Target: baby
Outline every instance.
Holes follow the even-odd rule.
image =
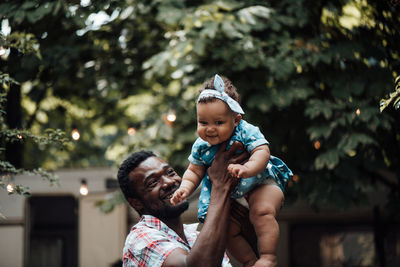
[[[220,144],[229,140],[228,147],[235,141],[241,142],[250,154],[249,160],[244,164],[230,164],[227,169],[231,175],[241,179],[231,195],[232,197],[248,203],[250,220],[254,226],[258,239],[258,244],[260,255],[259,260],[245,239],[240,234],[240,226],[233,219],[229,231],[228,249],[231,255],[245,266],[276,266],[276,251],[279,234],[279,226],[275,218],[282,205],[284,198],[283,191],[286,183],[293,175],[290,169],[279,159],[270,155],[269,144],[257,127],[250,124],[242,119],[243,110],[238,102],[239,96],[236,89],[228,79],[217,75],[204,83],[197,101],[197,132],[199,137],[195,142],[192,148],[192,152],[189,158],[190,163],[184,174],[180,187],[174,194],[170,202],[174,205],[182,201],[192,194],[203,179],[199,201],[198,216],[200,221],[204,221],[208,210],[211,188],[211,183],[207,175],[206,170],[211,164]]]

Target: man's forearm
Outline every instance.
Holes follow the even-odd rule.
[[[228,189],[220,188],[222,189],[213,188],[211,192],[211,197],[207,215],[205,222],[195,244],[187,257],[187,266],[203,266],[201,267],[210,266],[214,267],[216,266],[220,266],[223,258],[226,247],[228,233],[229,223],[230,202],[229,191]]]
[[[186,258],[186,266],[200,266],[202,267],[209,266],[213,267],[220,266],[223,258],[227,243],[231,202],[230,195],[231,190],[237,185],[237,179],[230,176],[227,171],[227,167],[234,156],[236,150],[243,149],[243,145],[235,141],[227,152],[226,150],[227,142],[224,142],[219,148],[212,164],[207,171],[212,184],[211,195],[206,220],[202,229],[190,253]]]

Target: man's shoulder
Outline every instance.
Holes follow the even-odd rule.
[[[166,257],[177,247],[165,233],[159,229],[147,225],[142,222],[140,222],[133,226],[127,237],[123,251],[123,259],[127,266],[161,266]]]
[[[131,236],[136,238],[137,236],[142,237],[144,237],[148,235],[153,235],[151,236],[158,235],[162,235],[163,231],[160,230],[154,227],[152,227],[144,223],[140,222],[139,222],[133,226],[130,231],[128,235],[129,238]]]
[[[134,255],[140,255],[143,253],[149,253],[147,251],[153,247],[164,246],[172,241],[170,237],[164,232],[158,229],[150,227],[145,224],[139,223],[132,227],[129,233],[126,238],[124,249],[125,252],[129,252],[128,251]]]

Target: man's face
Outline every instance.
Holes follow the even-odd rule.
[[[138,196],[138,201],[130,201],[132,206],[143,214],[147,214],[152,215],[160,219],[169,219],[178,217],[187,209],[189,205],[187,201],[185,201],[175,206],[174,206],[169,202],[173,194],[178,188],[181,182],[181,177],[175,172],[173,168],[164,161],[156,157],[149,157],[137,166],[129,175],[133,187]]]

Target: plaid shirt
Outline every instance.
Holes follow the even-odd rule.
[[[178,248],[181,248],[189,252],[195,241],[199,233],[196,229],[198,224],[184,225],[184,232],[188,243],[181,239],[176,233],[160,220],[153,216],[147,215],[143,215],[138,223],[133,226],[127,237],[123,251],[123,266],[157,267],[162,266],[164,261],[172,251]],[[232,267],[225,253],[223,261],[222,267]]]

